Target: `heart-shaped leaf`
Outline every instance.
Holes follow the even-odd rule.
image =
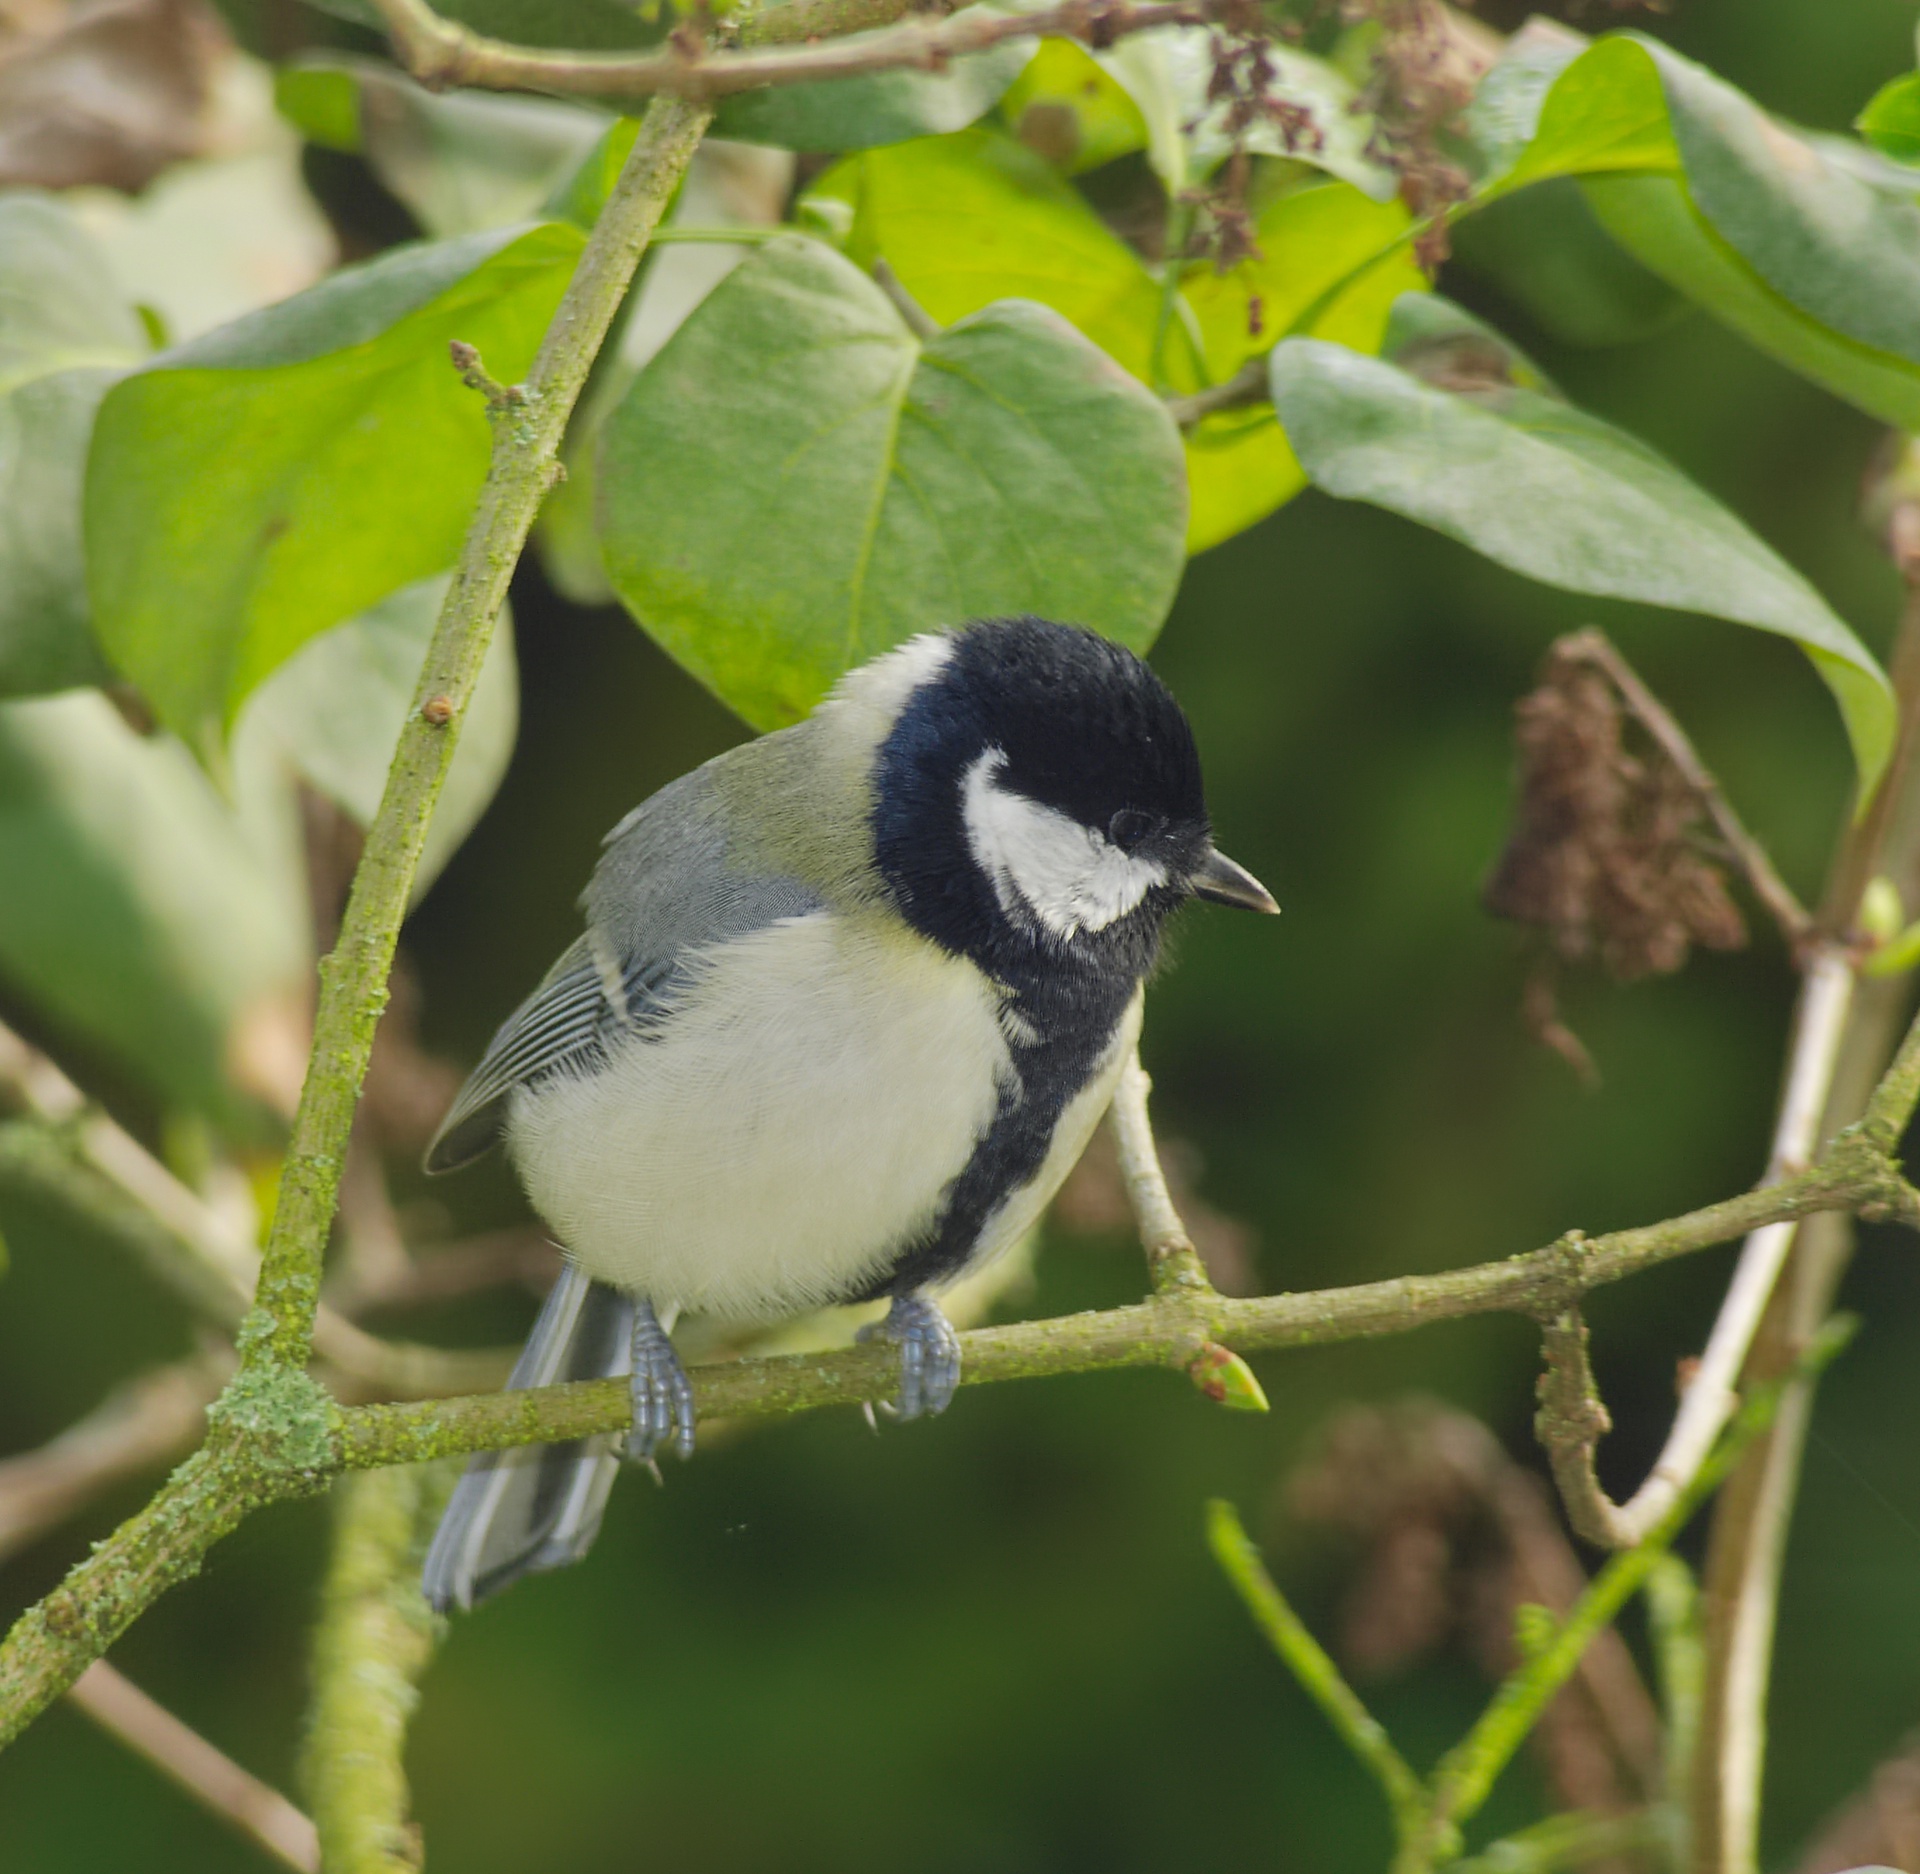
[[[147,349],[141,327],[91,241],[51,199],[24,193],[0,199],[0,696],[38,694],[101,681],[109,674],[89,629],[80,523],[82,478],[95,410],[109,385]]]
[[[1054,308],[1143,383],[1152,381],[1163,298],[1162,283],[1035,151],[985,127],[867,154],[837,166],[818,182],[814,194],[849,203],[855,213],[846,252],[863,267],[883,258],[935,319],[954,321],[1005,298],[1029,298]],[[1259,254],[1220,276],[1205,262],[1189,269],[1161,343],[1160,378],[1167,389],[1184,393],[1224,380],[1302,318],[1319,334],[1367,349],[1377,348],[1393,300],[1423,282],[1403,242],[1410,219],[1398,202],[1379,203],[1347,184],[1312,177],[1302,186],[1284,187],[1258,211],[1255,230]],[[1191,503],[1188,551],[1198,552],[1252,524],[1298,491],[1304,480],[1270,411],[1249,409],[1208,418],[1186,436]],[[929,200],[941,204],[937,217],[923,212]]]
[[[1017,138],[1065,174],[1079,174],[1147,146],[1147,126],[1140,110],[1127,91],[1088,51],[1072,40],[1046,38],[1000,102],[1000,116]]]
[[[524,373],[582,246],[580,231],[559,224],[405,248],[170,353],[114,387],[101,407],[88,474],[85,514],[96,629],[109,654],[203,759],[216,760],[226,731],[248,694],[307,640],[451,564],[486,470],[490,444],[482,400],[461,383],[446,357],[450,339],[477,344],[494,376],[510,382]]]
[[[983,615],[1031,611],[1090,626],[1144,651],[1163,621],[1181,572],[1185,492],[1177,434],[1160,403],[1055,315],[1034,304],[1001,304],[922,339],[874,283],[828,246],[794,235],[763,246],[716,289],[647,368],[606,423],[600,454],[600,515],[608,571],[625,604],[666,649],[749,721],[768,727],[800,717],[843,671],[923,630]]]
[[[1704,613],[1789,637],[1801,645],[1836,695],[1852,743],[1864,797],[1884,767],[1897,719],[1890,689],[1875,660],[1812,588],[1727,510],[1643,443],[1549,395],[1516,386],[1499,362],[1473,377],[1450,365],[1442,389],[1394,365],[1319,341],[1299,338],[1277,346],[1270,365],[1274,400],[1290,440],[1313,483],[1332,494],[1384,507],[1456,538],[1502,565],[1562,588]]]
[[[803,152],[834,152],[865,149],[965,129],[994,108],[1035,53],[1035,40],[1023,38],[1003,42],[982,53],[956,59],[939,71],[889,71],[807,85],[774,87],[731,95],[721,101],[712,127],[716,135]],[[966,14],[1004,14],[1004,7],[965,8]],[[854,34],[839,42],[852,50],[866,35]]]

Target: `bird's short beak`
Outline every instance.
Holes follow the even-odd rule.
[[[1280,908],[1265,887],[1244,868],[1215,849],[1209,848],[1207,855],[1189,879],[1189,889],[1198,897],[1214,902],[1269,914],[1277,914]]]

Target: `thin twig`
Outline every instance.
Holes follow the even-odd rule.
[[[104,1660],[95,1660],[68,1691],[70,1701],[127,1746],[151,1763],[212,1813],[258,1844],[281,1864],[302,1874],[320,1874],[320,1851],[314,1823],[282,1794],[257,1778],[133,1684]]]
[[[150,1502],[17,1621],[0,1644],[0,1745],[11,1740],[166,1590],[195,1573],[206,1551],[262,1504],[318,1489],[331,1469],[337,1406],[304,1375],[340,1169],[428,823],[512,570],[558,467],[558,448],[578,393],[651,236],[693,155],[710,113],[669,99],[650,108],[535,357],[519,417],[495,424],[492,460],[361,857],[338,944],[323,964],[312,1055],[294,1123],[255,1301],[241,1335],[242,1367],[210,1415],[209,1438]]]
[[[910,331],[924,343],[937,338],[943,329],[911,294],[890,264],[882,257],[875,257],[871,267],[871,274],[876,284],[893,305]]]
[[[1193,393],[1164,398],[1165,406],[1174,423],[1183,430],[1193,428],[1208,415],[1266,400],[1269,380],[1269,354],[1264,352],[1247,361],[1232,375],[1218,384]]]
[[[1215,1500],[1207,1504],[1206,1533],[1212,1553],[1264,1635],[1354,1754],[1376,1779],[1386,1797],[1402,1845],[1414,1841],[1426,1823],[1427,1795],[1419,1778],[1278,1589],[1230,1502]]]
[[[186,1454],[204,1431],[206,1410],[216,1396],[231,1362],[202,1356],[159,1368],[116,1389],[95,1409],[37,1449],[0,1460],[0,1560],[20,1550],[113,1485]]]
[[[1595,1636],[1610,1625],[1632,1594],[1639,1589],[1697,1509],[1728,1474],[1742,1451],[1775,1420],[1788,1385],[1785,1378],[1760,1388],[1743,1401],[1718,1446],[1638,1547],[1615,1554],[1543,1645],[1505,1683],[1465,1739],[1443,1755],[1432,1776],[1430,1826],[1436,1840],[1479,1810],[1546,1704],[1574,1670]],[[1858,1323],[1844,1319],[1829,1323],[1808,1346],[1793,1372],[1811,1374],[1822,1370],[1849,1342]]]
[[[0,1123],[0,1185],[35,1190],[132,1253],[153,1275],[206,1320],[230,1332],[243,1321],[258,1261],[226,1221],[111,1121],[97,1115],[58,1131],[31,1120]],[[347,1397],[435,1397],[469,1390],[508,1370],[512,1356],[501,1351],[462,1352],[381,1339],[323,1305],[314,1320],[314,1350]]]
[[[441,17],[420,0],[374,0],[401,63],[418,82],[433,90],[458,85],[625,98],[665,94],[705,103],[742,92],[899,70],[942,71],[953,61],[1012,40],[1063,37],[1101,48],[1128,34],[1164,27],[1203,25],[1224,20],[1236,10],[1231,0],[1074,0],[1028,13],[1002,14],[977,6],[940,20],[915,20],[784,50],[702,53],[674,35],[658,50],[635,54],[552,51],[491,39]]]
[[[1587,1539],[1609,1548],[1632,1548],[1662,1520],[1706,1459],[1737,1404],[1736,1384],[1793,1241],[1795,1219],[1770,1221],[1748,1237],[1710,1336],[1659,1458],[1633,1498],[1616,1506],[1600,1486],[1593,1465],[1594,1446],[1607,1421],[1584,1354],[1584,1330],[1554,1323],[1548,1330],[1548,1379],[1538,1426],[1574,1527]],[[1803,1168],[1812,1158],[1855,983],[1851,953],[1824,940],[1808,952],[1790,1059],[1765,1182],[1776,1183]]]
[[[1211,1296],[1214,1288],[1173,1201],[1147,1110],[1152,1082],[1142,1066],[1136,1046],[1123,1069],[1109,1113],[1121,1177],[1146,1256],[1151,1284],[1157,1295],[1182,1290]]]
[[[1682,727],[1634,671],[1602,631],[1589,628],[1563,637],[1554,647],[1558,656],[1593,666],[1607,678],[1626,707],[1661,750],[1710,819],[1756,899],[1777,923],[1791,951],[1797,953],[1813,931],[1814,920],[1774,867],[1763,845],[1744,825]]]
[[[1695,1865],[1718,1874],[1749,1874],[1758,1865],[1761,1790],[1766,1748],[1766,1712],[1780,1574],[1813,1400],[1814,1380],[1792,1380],[1778,1421],[1738,1468],[1715,1511],[1703,1582],[1707,1635],[1707,1673],[1690,1811]],[[1920,724],[1920,501],[1909,491],[1916,458],[1911,439],[1902,439],[1904,458],[1887,478],[1894,494],[1888,543],[1907,588],[1888,671],[1899,706],[1899,732],[1885,777],[1866,812],[1848,824],[1822,906],[1822,927],[1842,941],[1851,935],[1868,880],[1888,873],[1910,898],[1920,878],[1920,791],[1914,767]],[[1914,1112],[1905,1091],[1920,1086],[1920,1047],[1910,1029],[1889,1070],[1881,1067],[1911,992],[1898,981],[1863,984],[1822,1126],[1829,1137],[1849,1126],[1879,1149],[1894,1151]],[[1842,1228],[1802,1231],[1753,1353],[1749,1371],[1761,1381],[1788,1369],[1832,1302],[1852,1254],[1852,1231]]]

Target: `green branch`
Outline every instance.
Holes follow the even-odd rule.
[[[311,1342],[322,1261],[355,1107],[426,828],[514,565],[557,469],[557,452],[572,406],[647,243],[697,146],[709,113],[696,105],[666,100],[651,108],[535,360],[520,400],[497,416],[492,464],[447,595],[356,876],[338,944],[323,964],[313,1047],[254,1303],[240,1334],[243,1368],[212,1411],[209,1439],[144,1508],[14,1625],[0,1645],[0,1745],[11,1740],[166,1589],[195,1573],[206,1550],[263,1503],[316,1489],[336,1466],[333,1401],[303,1371]]]
[[[300,1366],[308,1354],[326,1236],[331,1227],[352,1119],[387,991],[394,949],[432,814],[513,570],[542,501],[560,473],[558,452],[574,403],[646,246],[698,144],[710,113],[696,105],[666,99],[652,107],[535,358],[522,394],[509,405],[489,405],[495,436],[490,470],[453,575],[355,878],[335,950],[322,962],[313,1052],[293,1128],[253,1309],[239,1339],[244,1362]]]
[[[1507,1312],[1551,1319],[1589,1290],[1780,1220],[1832,1209],[1915,1212],[1916,1198],[1886,1161],[1846,1137],[1819,1164],[1797,1177],[1655,1225],[1589,1238],[1575,1232],[1537,1251],[1456,1271],[1290,1295],[1232,1299],[1207,1289],[1173,1288],[1146,1302],[1105,1311],[981,1329],[962,1335],[962,1383],[972,1385],[1122,1368],[1161,1367],[1188,1372],[1211,1341],[1241,1354],[1383,1336],[1480,1313]],[[555,1442],[626,1428],[631,1407],[625,1383],[605,1380],[470,1397],[355,1408],[340,1416],[338,1463],[361,1468],[525,1444]],[[700,1419],[763,1418],[887,1397],[898,1377],[890,1350],[870,1344],[833,1352],[778,1356],[697,1367],[690,1374]]]
[[[1747,1396],[1714,1452],[1641,1546],[1614,1555],[1562,1619],[1552,1625],[1500,1687],[1464,1739],[1444,1754],[1426,1780],[1416,1776],[1380,1725],[1286,1601],[1229,1504],[1215,1502],[1207,1509],[1209,1546],[1261,1630],[1352,1751],[1379,1782],[1392,1811],[1398,1843],[1395,1874],[1420,1874],[1458,1860],[1462,1825],[1478,1811],[1550,1701],[1571,1678],[1592,1642],[1610,1626],[1634,1593],[1649,1585],[1681,1530],[1732,1469],[1743,1452],[1772,1422],[1791,1381],[1817,1375],[1850,1341],[1858,1323],[1844,1318],[1827,1324],[1791,1374]]]
[[[314,1643],[314,1693],[301,1769],[328,1874],[416,1874],[421,1864],[403,1764],[406,1729],[418,1700],[418,1684],[445,1625],[428,1608],[419,1591],[419,1570],[429,1538],[457,1474],[453,1468],[399,1468],[345,1479],[337,1488],[334,1549]]]

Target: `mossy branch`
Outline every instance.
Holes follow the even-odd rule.
[[[418,1699],[418,1683],[445,1626],[420,1596],[419,1571],[425,1548],[457,1474],[457,1467],[400,1467],[347,1478],[336,1487],[333,1552],[314,1641],[314,1693],[301,1769],[328,1874],[417,1874],[422,1860],[403,1764],[406,1730]]]

